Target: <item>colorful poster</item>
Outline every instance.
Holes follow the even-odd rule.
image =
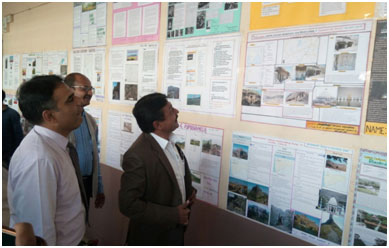
[[[157,91],[157,77],[158,43],[149,43],[140,45],[128,46],[112,47],[110,50],[110,70],[109,93],[109,99],[111,103],[128,104],[135,104],[135,102],[143,96],[153,93]]]
[[[183,150],[190,168],[192,177],[192,184],[197,190],[196,198],[203,201],[207,202],[216,206],[218,205],[219,181],[220,176],[223,136],[223,129],[215,128],[184,123],[180,123],[179,128],[174,131],[173,141]]]
[[[86,48],[82,49],[76,49],[72,51],[71,60],[72,61],[71,72],[78,72],[85,75],[91,82],[92,85],[95,89],[95,93],[92,98],[92,100],[100,101],[104,101],[105,77],[105,48]]]
[[[232,140],[232,149],[230,159],[230,168],[227,198],[227,209],[237,214],[287,233],[308,242],[318,245],[341,245],[344,230],[347,205],[347,197],[352,166],[352,150],[347,149],[261,136],[239,133],[233,133]]]
[[[352,221],[348,246],[387,246],[387,153],[361,149],[354,193],[354,200]]]
[[[23,82],[28,80],[35,76],[40,75],[59,75],[63,77],[67,76],[68,70],[68,64],[67,51],[53,51],[51,52],[45,52],[25,54],[22,55],[22,80]]]
[[[87,47],[96,46],[101,46],[106,45],[106,36],[107,28],[106,30],[107,3],[101,2],[78,2],[73,4],[73,48]]]
[[[163,90],[174,106],[180,110],[208,114],[213,114],[229,116],[234,116],[235,112],[236,93],[237,83],[237,74],[239,66],[240,46],[240,35],[225,35],[221,36],[204,38],[191,38],[184,41],[177,40],[165,42],[163,85]]]
[[[352,21],[308,26],[267,30],[249,33],[247,46],[245,76],[242,94],[242,120],[272,124],[352,134],[359,134],[364,90],[367,72],[367,63],[372,21]]]
[[[322,23],[342,21],[364,19],[374,18],[376,3],[374,2],[291,2],[270,2],[264,3],[256,2],[252,2],[250,9],[250,30],[255,30],[271,28],[276,28],[301,25],[308,25]]]
[[[143,3],[139,2],[125,3],[118,2],[120,3],[113,3],[112,26],[112,45],[149,41],[154,41],[159,39],[160,25],[160,14],[161,2],[150,3],[148,2]]]
[[[19,55],[4,55],[3,58],[3,71],[2,69],[3,77],[2,89],[7,89],[16,90],[18,87],[20,83],[20,70],[19,72],[20,66],[20,59]]]
[[[386,136],[387,134],[387,20],[378,20],[377,22],[375,39],[374,44],[373,61],[372,63],[369,93],[365,129],[365,134],[371,135]]]
[[[239,32],[240,26],[241,4],[240,2],[181,2],[174,3],[172,2],[168,4],[167,22],[167,39],[185,38],[188,37],[210,35],[220,34],[234,32]]]

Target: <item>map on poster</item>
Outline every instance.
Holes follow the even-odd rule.
[[[157,77],[158,45],[157,43],[145,43],[140,45],[128,46],[112,47],[110,50],[110,70],[109,93],[109,97],[110,103],[133,104],[139,99],[144,96],[157,91]]]
[[[188,37],[221,34],[235,32],[239,32],[240,26],[241,4],[240,2],[172,2],[168,4],[167,22],[167,39],[186,38]]]
[[[353,134],[359,134],[362,109],[364,87],[367,74],[367,63],[372,21],[354,21],[287,28],[274,29],[249,33],[247,45],[245,75],[242,97],[242,104],[241,119],[246,121],[259,122],[271,124]]]
[[[87,47],[96,46],[101,46],[106,45],[106,35],[107,27],[106,29],[107,15],[107,3],[101,2],[77,2],[73,4],[73,48]]]
[[[19,76],[20,70],[19,72],[20,66],[20,56],[15,54],[13,55],[4,55],[3,58],[3,64],[2,71],[3,75],[2,79],[3,79],[2,85],[3,89],[11,89],[15,90],[18,88],[20,81],[19,82],[20,74]]]
[[[163,81],[163,91],[168,97],[172,104],[181,111],[188,111],[206,114],[211,114],[229,116],[234,116],[235,112],[236,93],[237,83],[237,74],[239,66],[240,42],[240,35],[224,35],[215,37],[185,39],[185,41],[176,40],[165,42],[164,68]]]
[[[53,51],[49,52],[42,52],[38,53],[22,54],[22,63],[21,67],[22,71],[22,83],[30,79],[35,76],[40,75],[59,75],[63,77],[67,76],[68,68],[68,64],[67,51]]]
[[[196,198],[203,201],[207,202],[216,206],[218,205],[219,180],[220,174],[223,137],[223,129],[208,127],[185,123],[180,123],[179,128],[174,131],[173,141],[183,150],[189,165],[191,171],[193,188],[194,186],[197,190]]]
[[[349,246],[387,246],[387,153],[362,149],[360,150],[359,165],[357,173],[357,177],[354,194],[353,214],[349,240]]]
[[[265,224],[296,237],[317,245],[341,245],[342,241],[347,205],[347,196],[352,166],[352,150],[321,145],[240,133],[233,133],[232,140],[232,150],[230,160],[230,167],[227,202],[227,209],[237,214],[241,215],[259,223]]]
[[[105,78],[105,48],[85,48],[83,49],[75,49],[72,51],[71,58],[72,63],[71,64],[71,72],[78,72],[84,75],[91,81],[91,85],[95,88],[95,92],[93,96],[92,100],[102,101],[104,100]]]

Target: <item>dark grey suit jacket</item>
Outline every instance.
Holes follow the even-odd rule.
[[[181,193],[173,170],[166,156],[158,143],[150,134],[142,133],[134,143],[124,155],[122,165],[124,172],[121,178],[121,185],[119,193],[119,206],[121,213],[130,218],[129,228],[126,242],[130,245],[183,245],[184,233],[185,227],[179,224],[179,217],[177,207],[182,201]],[[195,189],[192,187],[191,174],[186,159],[181,150],[179,150],[181,156],[185,161],[185,182],[186,194],[187,200]]]

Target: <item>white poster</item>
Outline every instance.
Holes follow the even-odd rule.
[[[49,52],[42,52],[26,54],[22,54],[22,80],[23,82],[28,80],[35,76],[40,75],[58,75],[64,77],[68,74],[68,64],[67,51],[51,51]]]
[[[106,154],[104,163],[117,169],[122,170],[121,166],[124,153],[129,149],[132,144],[138,137],[142,133],[138,126],[135,118],[132,114],[128,113],[121,112],[115,111],[109,111],[108,116],[108,125],[107,134],[106,149],[105,150]]]
[[[158,43],[149,43],[138,45],[130,46],[112,47],[110,51],[110,70],[109,93],[109,99],[111,103],[130,104],[135,104],[135,102],[143,96],[153,93],[157,91],[157,72],[158,50]]]
[[[105,48],[90,48],[86,49],[76,49],[72,51],[71,62],[72,60],[71,67],[71,72],[78,72],[84,75],[90,80],[92,85],[95,89],[95,93],[92,100],[102,101],[104,100],[105,72]]]
[[[372,21],[353,21],[307,26],[293,27],[251,32],[248,37],[245,75],[245,79],[242,94],[242,120],[297,127],[355,134],[359,134],[364,89],[367,72],[367,62]]]
[[[188,111],[207,114],[212,114],[228,116],[234,116],[235,112],[237,77],[239,61],[240,47],[240,35],[225,35],[211,38],[200,38],[185,39],[185,41],[167,41],[165,44],[164,69],[163,90],[173,104],[181,111]]]
[[[94,2],[80,2],[78,3],[74,3],[73,10],[73,48],[87,47],[94,46],[101,46],[106,45],[106,30],[107,3],[101,2],[100,3]]]
[[[219,182],[221,163],[223,136],[223,129],[215,128],[184,123],[180,123],[179,128],[174,131],[173,141],[183,150],[189,165],[191,172],[192,180],[192,184],[197,190],[196,198],[214,205],[218,205]]]
[[[21,82],[20,81],[20,70],[19,72],[20,66],[20,60],[19,55],[4,55],[3,58],[3,80],[2,87],[3,89],[7,89],[16,90]]]
[[[95,119],[98,129],[98,144],[99,151],[101,151],[100,146],[101,148],[101,141],[102,133],[101,135],[102,129],[102,111],[100,108],[90,107],[92,106],[83,107],[85,108],[83,109],[88,113]]]
[[[387,246],[387,153],[362,149],[360,150],[359,167],[357,173],[357,178],[355,186],[354,197],[353,214],[349,240],[348,246]]]
[[[352,169],[352,150],[262,136],[239,133],[233,133],[228,191],[227,209],[233,212],[263,224],[268,225],[311,243],[318,245],[341,245],[346,213],[347,195],[349,187],[350,174]]]

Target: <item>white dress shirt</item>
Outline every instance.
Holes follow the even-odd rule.
[[[184,203],[186,199],[185,180],[185,162],[179,155],[178,151],[173,142],[171,142],[173,134],[170,136],[169,140],[167,140],[159,136],[154,133],[150,133],[153,138],[155,139],[162,149],[167,157],[172,167],[176,177],[180,190],[182,197],[182,203]]]
[[[13,155],[10,164],[8,182],[8,200],[11,214],[10,223],[12,228],[16,222],[28,222],[32,224],[35,235],[39,236],[45,239],[48,245],[78,245],[85,233],[85,209],[82,203],[81,196],[76,174],[70,157],[66,148],[68,139],[57,133],[41,126],[36,125],[28,134],[24,139]]]

